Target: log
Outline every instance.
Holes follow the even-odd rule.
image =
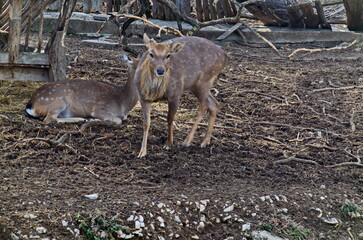
[[[328,23],[326,18],[324,14],[323,8],[320,0],[316,0],[315,3],[315,7],[317,11],[319,21],[322,29],[331,29],[331,27],[329,23]]]
[[[289,16],[289,26],[295,28],[304,28],[303,15],[303,14],[299,6],[300,5],[292,5],[287,7],[287,11]]]
[[[305,26],[305,28],[318,28],[319,26],[319,20],[318,15],[315,14],[314,11],[313,7],[311,3],[302,3],[304,4],[300,4],[299,6],[303,14],[303,19]]]
[[[21,18],[22,4],[22,0],[11,0],[10,3],[10,18],[9,27],[10,25],[9,34],[8,45],[9,59],[9,63],[14,63],[18,57],[19,53],[19,48],[21,36]]]

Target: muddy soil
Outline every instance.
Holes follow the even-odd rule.
[[[184,94],[175,122],[174,149],[165,150],[167,105],[163,102],[153,104],[152,117],[147,158],[137,158],[142,138],[142,114],[139,104],[130,113],[128,119],[120,125],[102,125],[89,127],[84,131],[80,131],[82,124],[46,124],[22,116],[23,109],[31,94],[40,84],[17,82],[1,82],[0,141],[0,239],[86,239],[86,230],[102,239],[111,239],[111,235],[117,239],[259,239],[255,233],[263,231],[287,239],[356,239],[363,231],[362,211],[363,203],[363,167],[359,163],[363,145],[363,108],[362,100],[363,78],[363,47],[357,45],[348,49],[308,54],[299,53],[291,59],[281,58],[270,47],[254,48],[233,43],[222,44],[229,57],[226,68],[212,91],[222,105],[210,145],[206,148],[199,147],[206,129],[206,118],[199,129],[191,147],[185,148],[182,143],[197,113],[197,100],[190,92]],[[123,52],[122,47],[102,47],[81,43],[86,37],[68,35],[66,42],[70,56],[69,78],[98,80],[123,85],[127,75],[127,65],[121,62],[118,55]],[[284,57],[299,47],[315,48],[332,47],[336,44],[278,45]],[[98,193],[98,198],[93,200],[84,196]],[[80,53],[77,61],[73,62],[76,50]]]

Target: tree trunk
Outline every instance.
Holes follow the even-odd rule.
[[[344,6],[346,10],[348,26],[349,30],[356,31],[363,31],[363,0],[343,0]]]

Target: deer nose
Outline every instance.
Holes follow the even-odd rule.
[[[165,69],[163,68],[157,68],[156,70],[156,74],[159,76],[163,76],[165,72]]]

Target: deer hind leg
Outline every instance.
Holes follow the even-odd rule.
[[[143,116],[144,120],[143,123],[143,136],[142,145],[139,153],[138,158],[144,157],[146,155],[147,151],[147,141],[149,129],[150,128],[151,118],[150,114],[151,110],[151,102],[148,102],[140,101],[142,106]]]
[[[196,131],[200,122],[202,119],[204,114],[208,108],[207,101],[205,100],[200,100],[198,112],[197,117],[194,123],[192,128],[188,134],[184,142],[183,141],[183,146],[187,146],[186,147],[190,146],[193,139]]]
[[[169,100],[168,103],[168,114],[167,118],[168,124],[168,136],[167,141],[165,147],[166,149],[170,149],[172,147],[173,143],[173,124],[174,120],[179,104],[179,100]]]
[[[208,109],[209,113],[208,124],[207,130],[203,141],[201,145],[202,149],[203,148],[210,144],[210,141],[213,129],[218,111],[220,107],[220,103],[212,96],[210,92],[209,91],[208,98]]]

